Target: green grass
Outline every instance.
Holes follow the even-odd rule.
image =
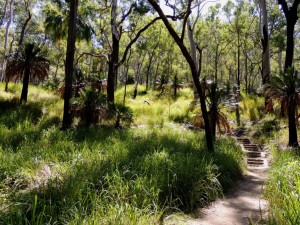
[[[300,224],[300,198],[299,200],[300,192],[300,158],[298,152],[283,151],[273,150],[274,162],[270,171],[268,180],[266,183],[265,196],[269,202],[270,208],[270,212],[269,224],[278,224],[295,225]]]
[[[287,118],[281,120],[273,114],[278,114],[276,110],[275,113],[266,115],[253,127],[252,138],[258,143],[271,149],[271,159],[272,159],[268,173],[268,178],[264,184],[264,195],[269,204],[267,224],[292,225],[300,224],[300,164],[299,149],[293,149],[287,148],[288,133]]]
[[[242,117],[241,116],[242,121],[249,120],[247,121],[256,122],[263,118],[264,112],[264,99],[263,97],[259,97],[255,95],[246,95],[245,93],[241,93],[241,97],[239,105],[240,104]]]
[[[175,117],[189,118],[188,109],[190,102],[189,95],[186,91],[176,99],[163,97],[152,91],[134,100],[128,97],[127,104],[133,111],[135,128],[115,129],[111,127],[93,126],[89,128],[74,128],[68,131],[60,131],[60,125],[63,102],[51,93],[35,87],[29,86],[28,103],[20,105],[17,100],[21,89],[20,85],[10,84],[10,93],[3,92],[3,84],[0,85],[0,224],[157,224],[164,214],[178,210],[190,212],[196,208],[206,205],[229,189],[241,175],[243,166],[241,149],[229,138],[220,138],[216,144],[216,153],[210,154],[206,151],[204,133],[191,131],[178,124],[173,122]],[[116,97],[120,103],[123,90],[118,90]],[[151,104],[144,103],[144,99]]]

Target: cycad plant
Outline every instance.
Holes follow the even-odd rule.
[[[222,99],[226,97],[227,95],[226,91],[222,88],[218,88],[217,84],[213,82],[213,83],[209,84],[205,81],[201,81],[203,82],[201,83],[203,87],[206,91],[207,100],[209,104],[209,110],[208,112],[211,124],[211,128],[213,137],[215,140],[216,133],[216,129],[218,126],[218,130],[221,131],[221,127],[223,127],[225,131],[226,132],[230,132],[230,126],[224,113],[222,113],[220,109],[222,104]]]
[[[281,112],[287,112],[288,117],[289,137],[289,141],[288,146],[295,147],[299,146],[297,138],[296,117],[295,119],[297,107],[300,102],[300,85],[297,72],[293,69],[290,69],[285,72],[279,77],[272,77],[265,87],[266,91],[266,95],[270,100],[274,99],[278,99],[281,103]]]
[[[81,97],[80,95],[82,105],[80,111],[80,116],[81,124],[87,126],[88,128],[91,124],[95,124],[99,122],[100,117],[105,116],[102,114],[105,114],[107,110],[106,107],[106,96],[89,87],[89,88],[86,89],[88,90],[82,91]]]
[[[23,79],[23,86],[20,101],[21,103],[27,101],[28,91],[29,80],[37,80],[42,81],[48,76],[49,66],[49,61],[45,58],[45,54],[40,47],[33,43],[26,43],[25,45],[20,47],[17,52],[8,57],[7,61],[6,70],[6,74],[5,74],[7,84],[10,80]]]

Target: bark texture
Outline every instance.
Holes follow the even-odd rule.
[[[76,24],[78,9],[78,0],[70,0],[70,10],[68,30],[67,48],[66,53],[65,77],[65,82],[64,103],[64,107],[63,118],[62,127],[63,129],[67,129],[71,127],[72,119],[70,112],[70,100],[72,96],[72,81],[73,73],[74,65],[73,67],[75,50],[76,34]]]

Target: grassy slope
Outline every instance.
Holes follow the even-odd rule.
[[[10,85],[10,93],[3,92],[3,84],[0,85],[0,224],[55,224],[144,224],[157,223],[163,213],[179,208],[185,211],[191,211],[196,207],[204,205],[221,195],[223,191],[231,187],[241,174],[242,155],[238,146],[230,139],[222,138],[216,143],[216,153],[212,155],[206,153],[203,133],[187,130],[171,120],[182,121],[189,120],[192,116],[188,111],[191,93],[186,89],[176,101],[169,98],[158,98],[156,92],[141,96],[134,100],[128,98],[127,103],[133,110],[135,118],[134,129],[118,129],[96,126],[89,129],[79,128],[64,132],[59,130],[63,103],[55,95],[36,87],[29,86],[29,102],[25,105],[19,105],[17,99],[20,93],[20,85]],[[123,93],[121,89],[116,95],[120,102]],[[148,101],[151,105],[145,104],[144,100]]]
[[[269,217],[268,224],[273,224],[296,225],[300,224],[300,163],[299,150],[286,149],[288,141],[287,119],[278,119],[280,112],[280,103],[275,103],[275,115],[273,114],[262,115],[263,110],[261,108],[263,105],[263,100],[255,97],[246,97],[241,104],[242,109],[244,112],[244,118],[249,120],[258,122],[252,128],[252,136],[256,141],[256,142],[271,148],[272,163],[271,163],[267,181],[265,182],[264,193],[266,198],[269,202]]]

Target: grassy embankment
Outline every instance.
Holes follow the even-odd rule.
[[[263,111],[258,109],[259,105],[263,107],[263,99],[254,97],[252,98],[245,98],[241,105],[242,108],[252,110],[245,113],[249,120],[255,121],[257,122],[252,128],[251,136],[257,143],[261,144],[270,149],[271,162],[267,180],[265,183],[264,194],[269,203],[269,215],[267,223],[269,224],[288,225],[296,225],[300,224],[300,154],[299,149],[290,149],[286,148],[288,141],[288,131],[287,118],[279,119],[280,109],[280,105],[277,101],[275,104],[275,112],[266,115]],[[251,104],[255,102],[255,105]]]
[[[108,126],[93,126],[88,129],[80,127],[65,131],[60,131],[63,102],[53,94],[40,88],[29,86],[28,104],[20,105],[18,102],[21,86],[12,84],[8,93],[3,92],[4,86],[0,85],[0,224],[146,224],[157,223],[165,213],[178,210],[189,212],[197,207],[206,205],[231,187],[241,175],[242,155],[239,147],[230,138],[220,138],[216,144],[216,151],[213,155],[206,152],[203,132],[189,130],[172,121],[190,121],[193,112],[189,111],[191,99],[191,92],[185,89],[176,100],[164,97],[157,98],[157,93],[153,92],[140,96],[135,100],[128,96],[127,105],[132,108],[134,116],[133,128],[114,129]],[[123,90],[118,90],[117,99],[121,102]],[[150,105],[143,101],[148,100]]]

